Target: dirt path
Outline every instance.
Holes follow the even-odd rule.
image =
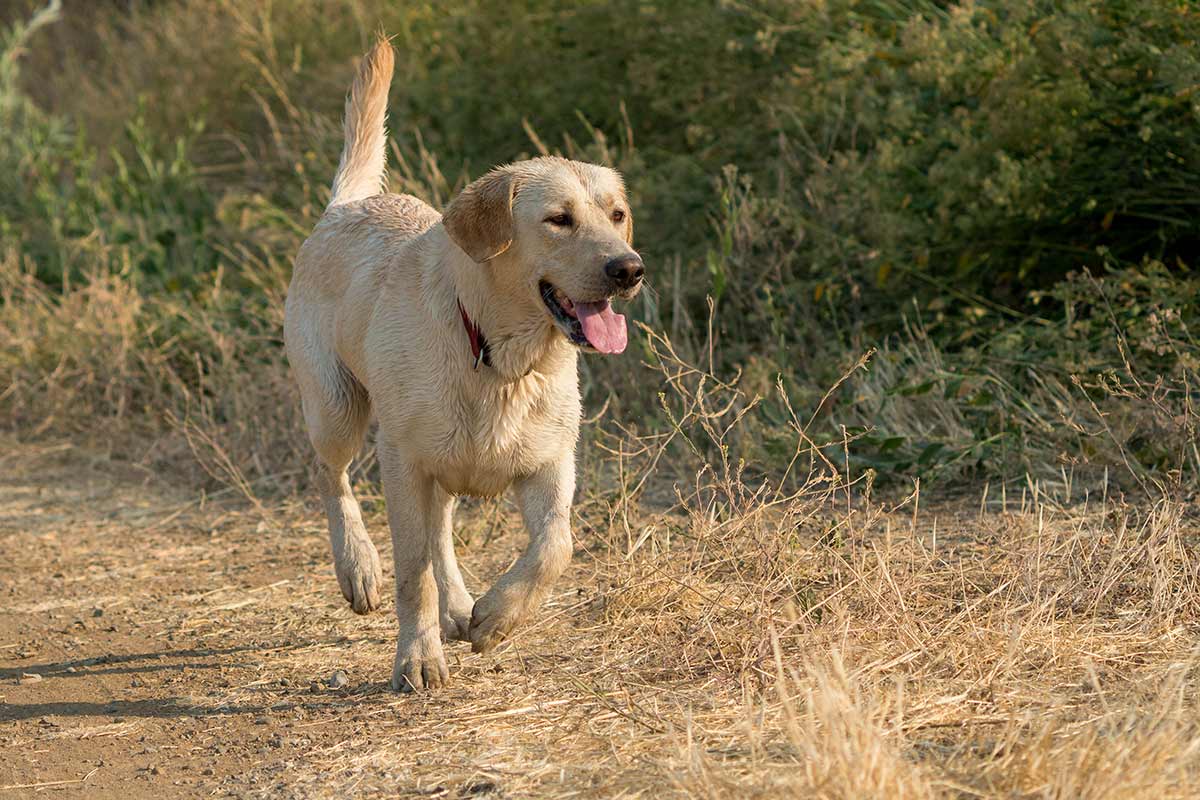
[[[45,793],[94,798],[231,795],[300,796],[363,794],[374,787],[393,796],[526,796],[537,786],[550,793],[589,789],[607,793],[597,781],[614,755],[609,740],[626,734],[631,723],[604,700],[579,689],[586,674],[576,659],[595,639],[576,629],[570,653],[554,641],[578,617],[555,612],[580,608],[583,591],[568,576],[549,605],[551,618],[499,656],[475,657],[463,643],[448,646],[454,684],[436,695],[400,696],[388,691],[394,624],[390,608],[362,619],[349,612],[336,589],[320,517],[310,509],[296,508],[263,514],[225,511],[184,492],[165,488],[150,474],[63,446],[24,446],[0,441],[0,739],[0,797]],[[517,543],[510,536],[488,546],[498,559],[511,557]],[[327,681],[341,669],[347,686],[330,689]],[[372,532],[390,564],[377,518]],[[555,747],[570,747],[572,758],[555,759]],[[580,764],[580,749],[595,754]]]

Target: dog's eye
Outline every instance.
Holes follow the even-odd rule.
[[[545,220],[546,223],[559,227],[569,227],[573,225],[573,219],[571,215],[565,212],[563,212],[547,217]]]
[[[620,223],[624,221],[626,215],[624,211],[620,209],[617,209],[612,212],[612,219],[614,223]]]

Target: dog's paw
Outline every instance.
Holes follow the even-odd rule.
[[[472,651],[478,653],[487,652],[503,641],[524,618],[527,607],[523,593],[495,586],[475,603],[471,616],[468,637],[472,644]]]
[[[355,613],[366,614],[379,608],[383,583],[380,560],[377,550],[368,538],[362,537],[347,538],[343,551],[335,555],[335,570],[341,591]]]
[[[391,684],[394,691],[408,693],[416,690],[439,688],[449,681],[449,672],[440,641],[437,636],[419,635],[408,637],[402,632],[397,648]]]

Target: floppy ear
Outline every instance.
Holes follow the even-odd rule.
[[[477,263],[488,261],[503,253],[511,246],[513,234],[512,202],[515,189],[515,181],[511,172],[502,168],[492,170],[463,189],[447,208],[442,219],[445,229],[452,240]]]

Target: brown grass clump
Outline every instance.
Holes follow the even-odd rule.
[[[282,317],[282,282],[277,273],[265,275],[265,307],[223,289],[219,278],[202,299],[143,292],[129,276],[98,274],[58,292],[38,282],[14,253],[0,259],[0,351],[0,415],[6,427],[28,439],[50,434],[80,436],[80,441],[195,479],[208,479],[210,488],[232,487],[247,498],[294,489],[308,457],[298,407],[278,399],[291,396],[291,382],[282,348],[263,345],[277,339]]]

